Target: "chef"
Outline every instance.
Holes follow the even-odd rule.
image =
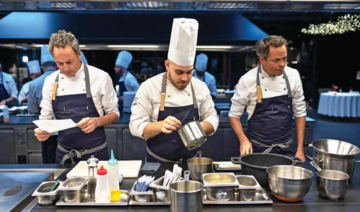
[[[40,65],[38,60],[32,60],[34,61],[29,61],[27,64],[31,79],[34,80],[39,77],[40,77],[41,73]],[[18,97],[19,104],[26,103],[28,102],[28,99],[29,85],[31,81],[29,81],[23,85]]]
[[[40,119],[51,119],[55,116],[57,120],[64,119],[72,119],[78,126],[58,132],[58,146],[56,150],[56,163],[74,163],[82,160],[86,160],[92,155],[101,160],[108,160],[108,153],[104,126],[112,123],[118,120],[119,114],[117,107],[117,99],[116,94],[112,86],[112,81],[109,75],[105,72],[95,67],[89,65],[85,65],[81,60],[81,55],[78,41],[73,34],[64,30],[60,30],[50,36],[49,49],[57,64],[59,70],[47,77],[45,80],[43,91],[43,98],[40,105],[41,109]],[[39,141],[45,141],[51,134],[36,127],[35,134]]]
[[[0,64],[0,106],[4,105],[8,105],[9,107],[18,105],[17,97],[18,95],[18,91],[15,82],[14,78],[9,74],[3,72],[1,62]]]
[[[132,112],[129,125],[132,135],[147,139],[146,141],[147,149],[147,156],[146,161],[151,162],[164,162],[177,163],[194,156],[197,150],[188,151],[184,146],[177,131],[181,126],[193,120],[199,120],[204,131],[208,135],[212,135],[217,129],[219,121],[210,93],[205,83],[193,77],[194,62],[196,51],[198,28],[198,23],[195,19],[175,18],[173,22],[167,61],[165,59],[165,65],[167,72],[158,74],[142,83],[136,95],[131,108]]]
[[[202,54],[197,55],[196,60],[195,66],[195,70],[193,74],[194,77],[199,79],[206,83],[210,91],[212,98],[215,99],[217,95],[216,84],[216,80],[214,76],[206,71],[207,68],[208,58],[206,54],[200,53]]]
[[[136,78],[127,70],[133,58],[132,54],[130,52],[126,51],[120,51],[118,55],[117,59],[115,63],[115,67],[114,69],[116,74],[116,78],[119,79],[118,84],[118,93],[117,93],[119,104],[122,105],[123,101],[123,93],[126,91],[137,91],[139,87],[139,84]]]
[[[287,60],[287,47],[288,43],[283,37],[271,35],[257,42],[256,49],[261,65],[251,70],[241,77],[236,87],[235,93],[232,99],[232,105],[229,114],[230,123],[240,142],[240,155],[256,152],[273,153],[291,156],[296,156],[304,160],[303,144],[305,127],[306,111],[302,85],[300,76],[297,70],[286,66]],[[246,106],[248,117],[248,123],[247,136],[244,132],[241,123],[239,119],[243,113]],[[292,129],[293,117],[295,117],[295,122],[297,134],[297,144],[293,140]]]

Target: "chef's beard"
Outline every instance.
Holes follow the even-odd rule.
[[[182,90],[186,88],[190,81],[192,79],[190,78],[189,82],[185,82],[185,85],[182,86],[178,83],[184,82],[180,80],[181,81],[177,82],[174,80],[173,80],[171,72],[168,71],[168,73],[167,77],[173,85],[175,87],[180,90]]]

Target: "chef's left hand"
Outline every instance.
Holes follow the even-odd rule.
[[[97,120],[96,122],[95,118],[91,118],[87,117],[88,118],[83,118],[79,123],[78,121],[77,125],[83,132],[88,133],[89,133],[95,130],[96,127],[98,127]]]
[[[0,102],[0,106],[5,105],[6,104],[5,100],[4,100]]]
[[[295,157],[298,157],[304,161],[306,161],[305,156],[303,150],[297,150],[296,155],[295,153]]]

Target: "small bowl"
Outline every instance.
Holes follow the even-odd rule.
[[[254,176],[250,175],[237,175],[236,177],[239,183],[239,193],[240,201],[253,201],[255,197],[257,188],[258,189],[261,189],[261,187],[257,181],[256,180]]]
[[[85,185],[87,181],[87,178],[83,177],[73,177],[75,178],[70,178],[65,181],[64,182],[58,189],[63,191],[63,197],[65,202],[69,202],[80,203],[83,199],[85,195]]]
[[[58,187],[59,189],[60,183],[54,190],[50,192],[50,191],[56,182],[57,181],[48,181],[40,184],[39,186],[32,195],[33,196],[37,196],[38,198],[38,203],[41,205],[50,205],[54,204],[59,197],[59,192]]]
[[[142,192],[139,192],[135,191],[136,182],[135,182],[131,190],[130,195],[132,195],[133,196],[135,201],[140,202],[150,202],[151,200],[151,196],[154,194],[153,191],[152,187],[149,191]]]

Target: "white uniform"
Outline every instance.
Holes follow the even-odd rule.
[[[215,77],[211,74],[207,72],[206,71],[202,77],[200,77],[198,76],[195,70],[194,69],[194,73],[193,76],[198,79],[206,83],[207,86],[210,91],[211,95],[214,95],[212,96],[217,97],[216,81]]]
[[[28,93],[29,89],[29,86],[31,81],[30,81],[26,83],[22,86],[22,87],[19,93],[19,95],[17,99],[18,99],[19,103],[20,104],[21,104],[21,100],[25,98]]]
[[[2,76],[0,76],[0,84],[1,82],[1,77],[3,77],[3,81],[5,89],[9,95],[15,98],[19,97],[18,96],[18,92],[15,81],[12,75],[9,74],[2,71],[0,71],[0,74],[2,74]]]
[[[124,83],[127,91],[137,91],[140,85],[139,84],[136,78],[129,72],[127,72],[127,73],[122,76],[121,77],[119,80],[119,82],[123,82],[125,78],[125,82]],[[118,90],[118,97],[120,93],[120,87]],[[126,79],[125,76],[126,74]]]
[[[68,77],[62,74],[61,74],[59,70],[55,72],[46,78],[45,81],[42,93],[42,100],[40,105],[41,111],[40,119],[52,119],[54,116],[52,105],[52,92],[54,83],[57,76],[59,73],[59,86],[57,90],[56,96],[61,96],[79,94],[86,94],[85,81],[84,64],[83,64],[74,77]],[[105,72],[95,67],[88,65],[89,72],[90,78],[90,85],[92,97],[95,106],[100,116],[111,113],[116,113],[119,117],[120,115],[117,104],[118,99],[114,90],[112,81],[109,75]]]
[[[157,122],[160,105],[161,87],[164,72],[149,79],[142,83],[136,95],[131,108],[132,113],[129,126],[131,133],[135,136],[142,137],[144,128],[149,122]],[[214,129],[214,133],[217,130],[219,122],[219,118],[214,107],[214,103],[212,99],[205,83],[193,77],[191,81],[193,85],[197,101],[199,112],[200,121],[207,121],[211,123]],[[171,82],[167,79],[166,90],[165,107],[180,107],[194,104],[191,94],[191,88],[190,83],[184,90],[179,90],[173,86]]]
[[[229,113],[229,117],[235,117],[240,118],[243,113],[245,106],[247,109],[248,119],[250,119],[255,109],[257,97],[256,94],[256,81],[257,67],[251,70],[247,73],[241,77],[236,87],[235,93],[231,100],[232,102],[231,108]],[[302,84],[300,76],[297,70],[286,66],[285,71],[289,80],[289,85],[290,83],[292,94],[292,100],[294,115],[296,117],[301,117],[306,116],[306,107],[304,99]],[[286,83],[282,75],[273,77],[269,76],[262,68],[261,70],[260,77],[260,81],[262,92],[263,98],[267,98],[279,96],[288,94],[286,87]]]

